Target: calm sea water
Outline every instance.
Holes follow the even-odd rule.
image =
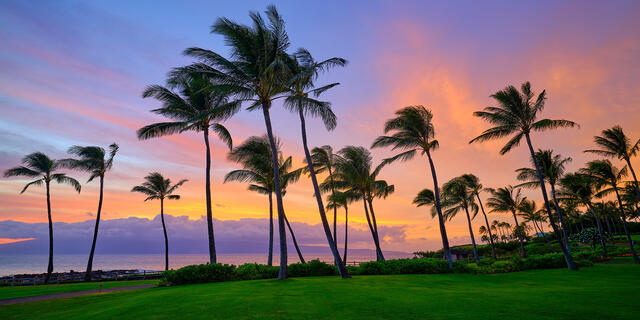
[[[101,255],[97,254],[94,258],[93,270],[114,270],[119,269],[164,270],[164,254],[107,254]],[[47,254],[5,254],[0,256],[0,276],[29,273],[42,273],[46,272],[48,258]],[[59,254],[54,256],[54,272],[85,271],[88,256],[79,254]],[[218,259],[220,263],[230,264],[257,263],[265,264],[267,260],[266,254],[219,254]],[[188,265],[206,263],[208,259],[208,254],[169,254],[170,268],[175,269]],[[375,254],[356,254],[348,256],[348,263],[375,260]],[[306,260],[318,259],[332,264],[333,258],[329,255],[310,255],[305,257]],[[413,255],[406,253],[385,253],[385,257],[389,259],[400,258],[409,258]],[[299,262],[297,255],[290,255],[288,259],[289,263]],[[279,264],[279,255],[274,255],[274,265]]]

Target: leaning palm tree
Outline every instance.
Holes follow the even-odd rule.
[[[468,224],[469,234],[471,239],[475,261],[478,262],[479,258],[472,225],[472,221],[479,211],[479,207],[474,200],[474,194],[468,186],[466,180],[461,177],[457,177],[445,183],[442,188],[443,196],[442,205],[445,209],[444,213],[445,217],[449,220],[453,219],[457,214],[463,210],[465,211]],[[473,211],[473,216],[470,216],[469,210]]]
[[[209,262],[215,264],[217,260],[214,235],[211,193],[211,150],[209,142],[209,131],[214,132],[231,150],[232,146],[232,138],[229,131],[220,123],[233,115],[240,108],[240,102],[236,101],[229,102],[228,96],[221,91],[215,88],[207,78],[197,74],[191,74],[181,79],[170,83],[172,88],[178,89],[179,93],[174,92],[169,89],[159,85],[148,86],[143,94],[144,98],[153,97],[162,103],[162,107],[151,112],[167,117],[173,121],[155,123],[144,127],[137,131],[138,139],[143,140],[190,131],[202,132],[205,146],[205,192],[207,216],[207,226],[209,245]]]
[[[148,174],[145,178],[145,182],[140,185],[133,187],[131,191],[145,194],[148,197],[143,201],[156,200],[160,200],[160,213],[164,236],[165,248],[165,271],[169,269],[168,244],[168,239],[164,216],[164,200],[180,200],[180,195],[172,194],[182,185],[189,180],[184,179],[171,186],[171,180],[164,178],[159,172],[154,172]]]
[[[333,236],[327,220],[324,206],[314,168],[311,154],[308,147],[305,115],[318,116],[322,119],[327,130],[333,130],[337,124],[335,115],[332,110],[329,102],[317,100],[310,96],[318,97],[323,92],[339,84],[335,83],[316,88],[314,83],[319,73],[333,66],[342,66],[346,65],[346,60],[341,58],[333,58],[322,61],[315,61],[311,54],[305,49],[300,49],[295,55],[288,60],[288,68],[291,73],[291,78],[288,83],[288,92],[284,104],[285,108],[298,114],[300,120],[303,148],[317,203],[322,225],[339,273],[342,278],[349,278],[348,272],[343,263],[337,248],[336,215],[334,210],[334,225]]]
[[[640,260],[636,254],[630,234],[627,225],[625,212],[619,189],[623,178],[628,175],[626,166],[621,169],[616,168],[609,160],[596,160],[587,163],[586,167],[581,171],[594,179],[596,187],[600,191],[595,195],[598,197],[603,197],[613,193],[615,194],[623,223],[624,230],[628,241],[633,258],[636,263],[640,263]]]
[[[249,138],[240,145],[236,147],[229,153],[228,158],[233,161],[241,164],[243,169],[234,170],[225,175],[225,183],[231,181],[246,182],[250,183],[248,190],[268,195],[269,203],[269,244],[267,264],[272,266],[273,248],[273,202],[272,197],[274,190],[274,186],[273,171],[271,165],[271,150],[267,136],[259,137],[254,136]],[[280,154],[278,171],[282,180],[282,194],[285,195],[287,186],[291,183],[296,182],[302,174],[303,169],[291,170],[292,164],[292,156],[285,158]],[[291,234],[293,242],[301,262],[305,262],[290,223],[285,215],[285,222]],[[279,153],[280,151],[280,142],[276,138],[276,145]]]
[[[574,122],[566,120],[538,119],[539,114],[544,108],[547,94],[544,90],[534,99],[535,95],[528,81],[521,85],[521,92],[512,85],[490,96],[498,103],[498,107],[487,107],[482,111],[474,112],[474,116],[479,117],[496,126],[486,130],[479,136],[471,140],[470,143],[488,141],[502,138],[510,135],[514,135],[500,151],[501,156],[519,145],[524,136],[526,140],[537,175],[550,223],[554,230],[559,242],[563,244],[563,238],[554,221],[544,182],[544,177],[536,158],[530,136],[532,132],[538,132],[563,127],[573,127],[578,125]],[[568,269],[574,270],[578,268],[567,249],[567,245],[561,245]]]
[[[564,241],[567,250],[570,254],[571,250],[569,243],[567,227],[565,225],[562,209],[558,202],[557,198],[556,187],[560,178],[565,174],[565,167],[568,162],[572,161],[571,157],[564,158],[558,154],[554,155],[552,150],[539,150],[535,153],[535,157],[544,178],[544,181],[549,184],[553,201],[562,229]],[[522,168],[515,170],[518,174],[517,179],[524,182],[517,186],[521,186],[531,188],[536,188],[540,186],[540,182],[538,178],[535,166],[532,161],[532,168]]]
[[[68,153],[78,156],[80,159],[66,159],[60,160],[60,166],[83,171],[90,173],[90,176],[87,182],[91,182],[94,178],[99,178],[100,187],[99,188],[99,200],[96,215],[96,220],[91,248],[85,274],[85,281],[90,281],[92,278],[92,267],[98,233],[101,212],[103,200],[105,174],[112,168],[114,158],[119,149],[118,144],[114,143],[109,146],[108,154],[104,148],[96,146],[74,146],[68,149]]]
[[[519,188],[515,188],[511,186],[500,188],[491,191],[491,196],[487,201],[487,205],[491,208],[491,212],[508,212],[512,214],[515,224],[515,233],[520,243],[521,251],[521,255],[524,259],[526,256],[526,250],[525,250],[523,234],[518,229],[520,225],[517,218],[518,212],[522,202],[526,200],[526,197],[523,197]]]
[[[198,48],[189,48],[185,50],[184,54],[197,58],[200,62],[181,68],[176,69],[171,73],[175,79],[179,79],[186,73],[195,72],[207,75],[220,87],[251,103],[248,110],[262,110],[266,129],[272,151],[272,167],[274,171],[274,190],[278,213],[278,223],[280,239],[280,264],[279,279],[287,279],[287,259],[286,236],[284,221],[284,210],[281,191],[281,180],[277,171],[278,163],[278,158],[271,121],[270,109],[274,100],[283,97],[282,93],[287,92],[287,83],[291,76],[286,63],[289,58],[285,51],[289,45],[289,40],[285,28],[285,22],[274,6],[268,6],[265,12],[267,17],[266,22],[260,13],[250,12],[251,26],[237,23],[227,18],[218,18],[211,28],[211,32],[223,36],[231,54],[231,59],[227,59],[221,55],[209,50]]]
[[[323,145],[325,146],[312,148],[311,156],[314,172],[318,174],[325,172],[328,172],[327,181],[331,189],[331,193],[330,197],[336,198],[336,193],[333,174],[335,165],[335,162],[338,155],[333,152],[333,148],[328,145]],[[333,235],[334,241],[337,245],[337,210],[340,205],[332,205],[331,208],[327,205],[327,209],[333,209]]]
[[[35,152],[25,156],[22,160],[23,166],[15,167],[4,172],[4,177],[10,177],[19,176],[33,178],[38,178],[26,184],[20,193],[24,193],[30,186],[36,186],[45,185],[47,205],[47,209],[49,233],[49,252],[47,272],[45,279],[45,284],[49,283],[53,269],[53,227],[51,210],[50,187],[51,182],[56,182],[60,184],[70,184],[79,194],[81,190],[81,186],[79,182],[63,173],[55,173],[60,166],[59,162],[51,159],[43,153],[39,152]]]
[[[635,142],[625,135],[621,126],[617,125],[611,128],[603,130],[601,136],[595,136],[594,139],[600,149],[585,150],[584,152],[590,153],[594,153],[608,157],[614,157],[625,161],[632,175],[635,185],[637,197],[640,202],[640,187],[634,170],[631,164],[630,159],[638,154],[640,147],[640,138]]]
[[[476,198],[483,214],[486,226],[486,230],[488,234],[489,241],[491,245],[493,259],[497,259],[493,237],[487,216],[481,199],[479,195],[481,191],[488,191],[487,189],[483,189],[483,187],[480,183],[478,177],[472,174],[465,174],[460,177],[465,183],[470,190],[470,191]]]
[[[593,205],[592,200],[596,195],[594,178],[588,175],[581,173],[571,173],[564,176],[560,181],[561,188],[558,193],[561,197],[571,201],[579,202],[579,203],[587,208],[592,213],[596,223],[599,234],[600,241],[603,248],[603,255],[607,257],[607,250],[605,241],[605,237],[599,216]]]
[[[404,151],[393,157],[385,160],[383,163],[390,163],[398,160],[403,161],[407,161],[411,159],[419,152],[426,155],[430,166],[434,187],[435,204],[443,246],[444,255],[448,262],[451,269],[453,267],[451,257],[448,238],[446,232],[442,210],[439,190],[435,166],[430,152],[434,150],[439,146],[438,141],[434,139],[435,134],[431,111],[420,105],[418,106],[409,106],[395,112],[396,117],[389,120],[385,123],[384,133],[393,133],[388,136],[381,136],[376,139],[371,148],[391,146],[393,150],[399,149]]]

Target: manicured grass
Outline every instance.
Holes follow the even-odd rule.
[[[83,283],[63,284],[28,286],[14,286],[0,287],[0,300],[24,297],[80,291],[100,289],[101,288],[108,288],[130,286],[150,284],[156,284],[160,280],[135,280],[131,281],[118,281],[96,282]]]
[[[242,281],[167,287],[157,287],[138,290],[77,297],[0,307],[0,319],[176,319],[180,318],[199,319],[515,319],[630,319],[639,317],[640,306],[637,302],[640,276],[640,267],[633,265],[599,265],[573,272],[562,269],[542,270],[488,275],[452,274],[374,276],[359,276],[349,280],[342,280],[336,277],[296,278],[283,281],[271,280]]]

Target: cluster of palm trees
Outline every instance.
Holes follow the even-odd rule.
[[[425,156],[434,187],[420,191],[413,201],[417,206],[431,206],[432,217],[437,217],[445,259],[453,267],[445,223],[461,212],[465,213],[475,258],[479,259],[472,222],[480,211],[484,221],[481,233],[486,233],[495,259],[494,233],[503,233],[508,224],[490,223],[480,193],[490,193],[485,203],[490,211],[510,213],[514,220],[513,235],[520,241],[521,253],[525,258],[526,224],[519,221],[518,217],[533,223],[537,232],[544,233],[542,225],[547,219],[561,246],[569,269],[578,269],[570,255],[567,221],[577,207],[584,206],[593,214],[602,234],[602,227],[592,199],[615,194],[625,232],[631,244],[626,222],[627,215],[637,215],[640,191],[630,160],[638,152],[638,142],[632,143],[618,126],[603,131],[595,140],[600,149],[586,151],[623,160],[626,164],[621,170],[608,160],[594,160],[576,173],[565,173],[565,164],[571,160],[547,150],[534,151],[532,133],[564,127],[577,127],[576,123],[566,120],[539,119],[547,100],[545,91],[536,96],[527,81],[519,89],[511,85],[491,95],[497,105],[473,113],[493,126],[469,142],[473,143],[511,137],[499,153],[505,154],[525,140],[531,156],[531,166],[516,170],[520,185],[492,189],[483,187],[478,177],[472,174],[463,174],[439,185],[433,153],[438,149],[432,111],[420,105],[401,108],[384,124],[384,134],[374,140],[372,148],[390,148],[399,153],[374,165],[370,150],[360,146],[347,146],[335,152],[327,145],[310,149],[307,140],[306,117],[320,117],[328,131],[336,128],[337,118],[328,101],[319,100],[319,96],[339,83],[316,86],[318,76],[332,68],[344,66],[348,61],[336,57],[318,62],[305,48],[289,53],[290,44],[283,19],[274,6],[269,6],[263,15],[257,12],[250,12],[251,25],[241,24],[226,18],[220,18],[211,26],[211,32],[223,36],[230,53],[228,57],[203,48],[188,48],[183,53],[197,60],[190,65],[171,69],[165,85],[148,85],[142,96],[155,98],[162,106],[151,111],[168,119],[139,129],[136,136],[141,140],[193,131],[203,135],[205,150],[205,199],[210,263],[217,262],[212,210],[210,133],[214,133],[230,150],[228,158],[243,167],[227,174],[224,181],[249,182],[248,190],[267,195],[269,203],[269,229],[268,264],[272,265],[274,236],[273,196],[275,200],[279,238],[280,266],[279,279],[287,278],[287,227],[302,263],[303,257],[285,212],[283,199],[287,186],[307,174],[311,181],[324,233],[341,278],[350,277],[345,266],[348,243],[348,210],[350,204],[361,200],[378,260],[384,260],[373,201],[394,193],[395,187],[377,177],[384,167],[398,161],[409,161],[417,155]],[[52,228],[49,200],[49,185],[51,181],[71,184],[80,193],[80,183],[56,170],[60,168],[80,169],[91,173],[89,180],[100,177],[100,197],[87,273],[89,280],[99,224],[105,174],[111,167],[118,148],[114,143],[107,151],[98,147],[72,147],[69,151],[80,159],[51,160],[39,152],[24,158],[25,166],[6,171],[5,176],[19,175],[39,178],[26,186],[46,184],[51,238]],[[284,108],[299,115],[302,144],[306,165],[298,169],[292,169],[292,157],[283,155],[271,121],[271,108],[276,100],[281,100]],[[180,199],[174,192],[187,180],[173,184],[156,171],[145,177],[145,182],[131,190],[147,195],[146,200],[160,200],[162,222],[165,239],[165,266],[168,270],[168,241],[164,218],[164,199]],[[262,111],[266,134],[260,137],[251,137],[234,148],[232,136],[223,123],[241,110],[244,103],[247,111]],[[544,206],[537,211],[536,203],[521,195],[520,187],[541,188]],[[337,210],[345,211],[344,248],[342,256],[338,252]],[[627,170],[633,175],[633,183],[625,185]],[[333,226],[328,222],[327,210],[333,211]],[[52,246],[50,250],[49,275],[52,268]]]

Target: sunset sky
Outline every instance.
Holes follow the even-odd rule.
[[[531,81],[534,91],[548,90],[544,117],[571,119],[581,127],[533,135],[534,148],[548,148],[574,159],[568,169],[575,170],[596,156],[581,152],[593,147],[593,135],[618,123],[631,138],[640,138],[640,1],[499,1],[414,1],[288,1],[275,3],[286,21],[292,51],[304,46],[318,59],[340,56],[350,63],[319,78],[318,84],[341,82],[323,97],[332,102],[339,123],[337,129],[328,133],[318,119],[308,119],[310,146],[332,145],[335,151],[347,145],[370,146],[394,111],[408,105],[422,104],[432,110],[440,148],[433,154],[440,182],[465,173],[476,173],[487,188],[516,184],[514,169],[528,165],[528,151],[522,146],[501,157],[497,152],[505,141],[471,145],[467,142],[488,126],[471,113],[493,103],[488,96],[508,85]],[[180,53],[187,47],[198,46],[228,55],[222,37],[208,33],[216,17],[228,17],[247,24],[249,10],[263,11],[271,1],[187,1],[161,4],[155,1],[0,1],[0,172],[18,165],[24,155],[40,150],[53,158],[67,158],[66,149],[73,145],[121,145],[113,167],[106,178],[103,220],[132,217],[153,218],[158,214],[158,203],[145,203],[142,195],[129,192],[148,172],[157,171],[174,180],[190,179],[179,191],[183,199],[166,203],[166,213],[198,220],[204,213],[204,148],[201,134],[191,133],[145,141],[136,139],[135,129],[163,119],[148,112],[160,103],[140,96],[147,84],[163,84],[168,70],[193,62]],[[408,251],[440,247],[438,227],[425,208],[416,208],[410,203],[420,189],[433,187],[425,158],[417,157],[409,162],[395,164],[384,169],[381,176],[397,188],[388,199],[374,201],[379,224],[404,231],[403,241],[391,239],[399,233],[380,234],[386,241],[382,249]],[[218,220],[263,219],[267,217],[266,196],[248,192],[244,183],[222,183],[225,174],[238,166],[226,160],[227,148],[215,138],[213,144],[213,182],[214,216]],[[0,221],[47,222],[44,189],[36,187],[21,195],[19,191],[28,180],[0,178]],[[84,183],[80,196],[67,185],[52,186],[53,217],[56,222],[78,222],[94,219],[98,196],[98,182],[85,183],[88,177],[85,173],[67,172]],[[290,220],[313,225],[320,223],[309,178],[289,187],[284,206]],[[303,154],[297,117],[276,104],[272,116],[275,134],[282,140],[284,152],[295,157],[296,166],[302,166]],[[262,135],[265,131],[261,113],[244,110],[226,122],[236,145],[251,135]],[[454,244],[469,240],[465,218],[461,215],[446,225]],[[362,203],[353,203],[349,220],[364,231]],[[389,150],[373,150],[375,164],[394,153]],[[539,190],[525,191],[540,204]],[[0,234],[0,238],[29,238],[25,235]],[[492,214],[489,219],[510,220],[506,215]],[[479,216],[474,222],[475,231],[482,223]],[[632,163],[640,168],[638,157]]]

